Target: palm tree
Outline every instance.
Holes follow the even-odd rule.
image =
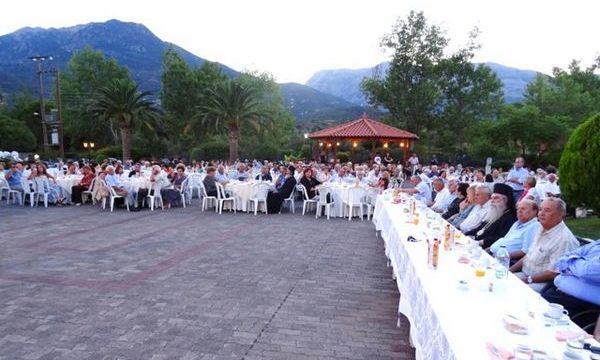
[[[259,103],[257,91],[252,87],[238,83],[234,80],[228,80],[216,88],[208,91],[207,105],[201,107],[200,109],[205,121],[214,122],[217,128],[223,128],[228,132],[229,146],[229,161],[235,161],[239,156],[240,130],[243,124],[249,124],[254,130],[259,131],[269,117],[267,113],[262,111]]]
[[[123,162],[131,158],[131,137],[133,130],[143,125],[152,129],[152,123],[157,117],[159,110],[155,108],[153,102],[147,99],[150,93],[138,91],[138,86],[132,81],[128,79],[117,79],[109,85],[100,89],[97,97],[92,100],[90,110],[94,117],[102,119],[111,125],[115,125],[119,128],[121,136],[123,157]]]

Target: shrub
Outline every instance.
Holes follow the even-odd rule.
[[[573,207],[582,205],[593,209],[596,213],[600,213],[600,194],[597,190],[598,179],[600,178],[600,162],[597,157],[600,155],[600,114],[597,114],[584,122],[574,130],[569,139],[562,154],[559,165],[560,177],[560,185],[562,194],[566,201],[570,203]]]
[[[122,159],[122,145],[111,145],[99,149],[92,152],[92,158],[99,162],[107,158],[111,158]],[[131,154],[132,160],[136,161],[144,157],[148,157],[148,152],[140,148],[132,147],[131,150]]]
[[[348,153],[346,152],[337,152],[337,158],[341,161],[339,162],[345,163],[349,161],[350,157]]]
[[[504,171],[508,171],[513,167],[514,161],[508,160],[497,160],[492,162],[491,166],[494,168],[500,169],[500,168]]]

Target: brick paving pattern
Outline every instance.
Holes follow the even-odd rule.
[[[408,323],[403,320],[401,329],[396,327],[398,293],[386,263],[381,240],[375,237],[373,226],[368,221],[333,219],[329,221],[299,214],[265,215],[202,213],[195,199],[193,207],[129,213],[120,208],[111,213],[92,206],[47,209],[0,205],[0,359],[322,359],[414,359],[414,351],[408,346]]]

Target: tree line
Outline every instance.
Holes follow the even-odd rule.
[[[552,75],[539,74],[528,86],[520,103],[504,104],[501,81],[488,66],[471,62],[481,45],[476,41],[480,31],[472,29],[467,44],[455,51],[449,51],[450,39],[440,27],[429,23],[423,13],[413,11],[405,18],[400,18],[389,33],[382,38],[381,46],[391,54],[389,71],[363,80],[361,86],[371,105],[381,110],[381,121],[417,133],[420,137],[415,150],[424,157],[435,154],[446,160],[464,159],[466,155],[479,162],[489,156],[495,159],[512,159],[517,154],[523,155],[534,165],[556,164],[571,132],[586,119],[600,111],[600,79],[595,73],[600,65],[600,57],[586,69],[574,60],[567,69],[555,68]],[[138,88],[127,68],[94,49],[88,48],[74,54],[61,74],[61,86],[65,147],[69,152],[86,154],[82,142],[96,142],[95,157],[109,156],[129,158],[175,156],[195,159],[228,158],[281,158],[287,154],[311,155],[310,145],[301,137],[304,130],[297,128],[294,117],[285,109],[279,87],[268,73],[246,72],[234,78],[227,78],[216,63],[206,62],[196,67],[191,66],[175,51],[170,49],[164,52],[160,94],[150,94]],[[27,151],[41,151],[42,137],[39,117],[32,114],[39,111],[39,103],[26,90],[12,96],[11,107],[4,105],[0,110],[0,148]],[[48,110],[55,105],[49,100]]]

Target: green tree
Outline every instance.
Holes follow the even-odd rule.
[[[89,112],[94,118],[115,124],[119,128],[122,145],[124,161],[131,158],[131,137],[133,131],[143,126],[153,129],[158,118],[158,110],[151,101],[146,98],[151,94],[148,92],[139,92],[137,86],[133,81],[121,79],[117,79],[107,86],[101,88],[98,95],[93,101],[90,107]]]
[[[9,117],[5,114],[0,114],[0,135],[0,149],[7,151],[33,151],[36,147],[35,137],[23,121],[16,120]]]
[[[234,80],[228,80],[223,84],[214,89],[209,90],[209,94],[208,104],[199,108],[202,112],[204,121],[214,124],[218,130],[224,130],[227,132],[229,145],[229,160],[234,161],[239,158],[239,145],[242,126],[249,126],[258,131],[270,120],[267,113],[261,111],[256,89],[239,83]]]
[[[87,110],[91,99],[97,98],[99,89],[109,86],[116,80],[131,81],[131,77],[127,68],[118,64],[116,60],[107,58],[101,51],[96,51],[88,47],[72,56],[64,71],[60,73],[61,79],[61,89],[65,137],[71,140],[71,146],[80,147],[83,141],[94,141],[100,147],[109,144],[117,144],[119,140],[119,131],[112,122],[97,121]]]
[[[278,157],[282,155],[282,151],[289,143],[294,130],[295,120],[285,107],[280,87],[275,81],[272,75],[268,73],[254,72],[248,72],[240,75],[235,81],[254,90],[256,94],[257,103],[257,112],[263,114],[263,117],[270,120],[265,122],[264,126],[260,126],[257,132],[255,127],[247,123],[242,124],[241,132],[246,135],[241,140],[242,155],[245,157],[262,159],[269,158]]]
[[[600,192],[591,190],[597,188],[598,179],[600,176],[600,163],[597,158],[600,153],[600,114],[593,116],[576,128],[571,135],[562,154],[559,165],[561,182],[561,192],[565,199],[574,206],[584,205],[593,209],[596,213],[600,213]]]
[[[391,33],[385,36],[380,43],[382,48],[391,50],[393,54],[388,72],[383,76],[363,80],[362,87],[370,103],[376,106],[382,106],[388,109],[393,120],[396,124],[418,133],[432,122],[437,102],[442,92],[438,85],[439,73],[437,65],[443,58],[448,41],[440,28],[434,25],[429,25],[423,13],[411,11],[406,20],[400,19],[394,26]]]
[[[362,80],[362,88],[372,105],[384,107],[390,111],[390,124],[405,128],[418,134],[423,142],[429,149],[449,153],[461,150],[456,139],[472,122],[496,117],[502,104],[502,86],[494,72],[486,65],[475,65],[471,62],[475,53],[480,48],[476,41],[478,33],[477,28],[471,32],[467,46],[450,55],[444,53],[450,41],[438,26],[428,24],[423,13],[411,12],[406,19],[400,19],[393,28],[391,33],[383,38],[380,46],[393,52],[388,72],[373,78]]]
[[[165,130],[170,141],[172,151],[178,153],[187,152],[190,148],[207,139],[200,124],[196,120],[199,116],[199,109],[207,104],[209,93],[209,89],[213,89],[220,84],[227,80],[217,63],[205,62],[200,67],[192,68],[186,62],[174,49],[168,49],[163,56],[163,67],[162,80],[161,103],[167,114],[165,118]]]

